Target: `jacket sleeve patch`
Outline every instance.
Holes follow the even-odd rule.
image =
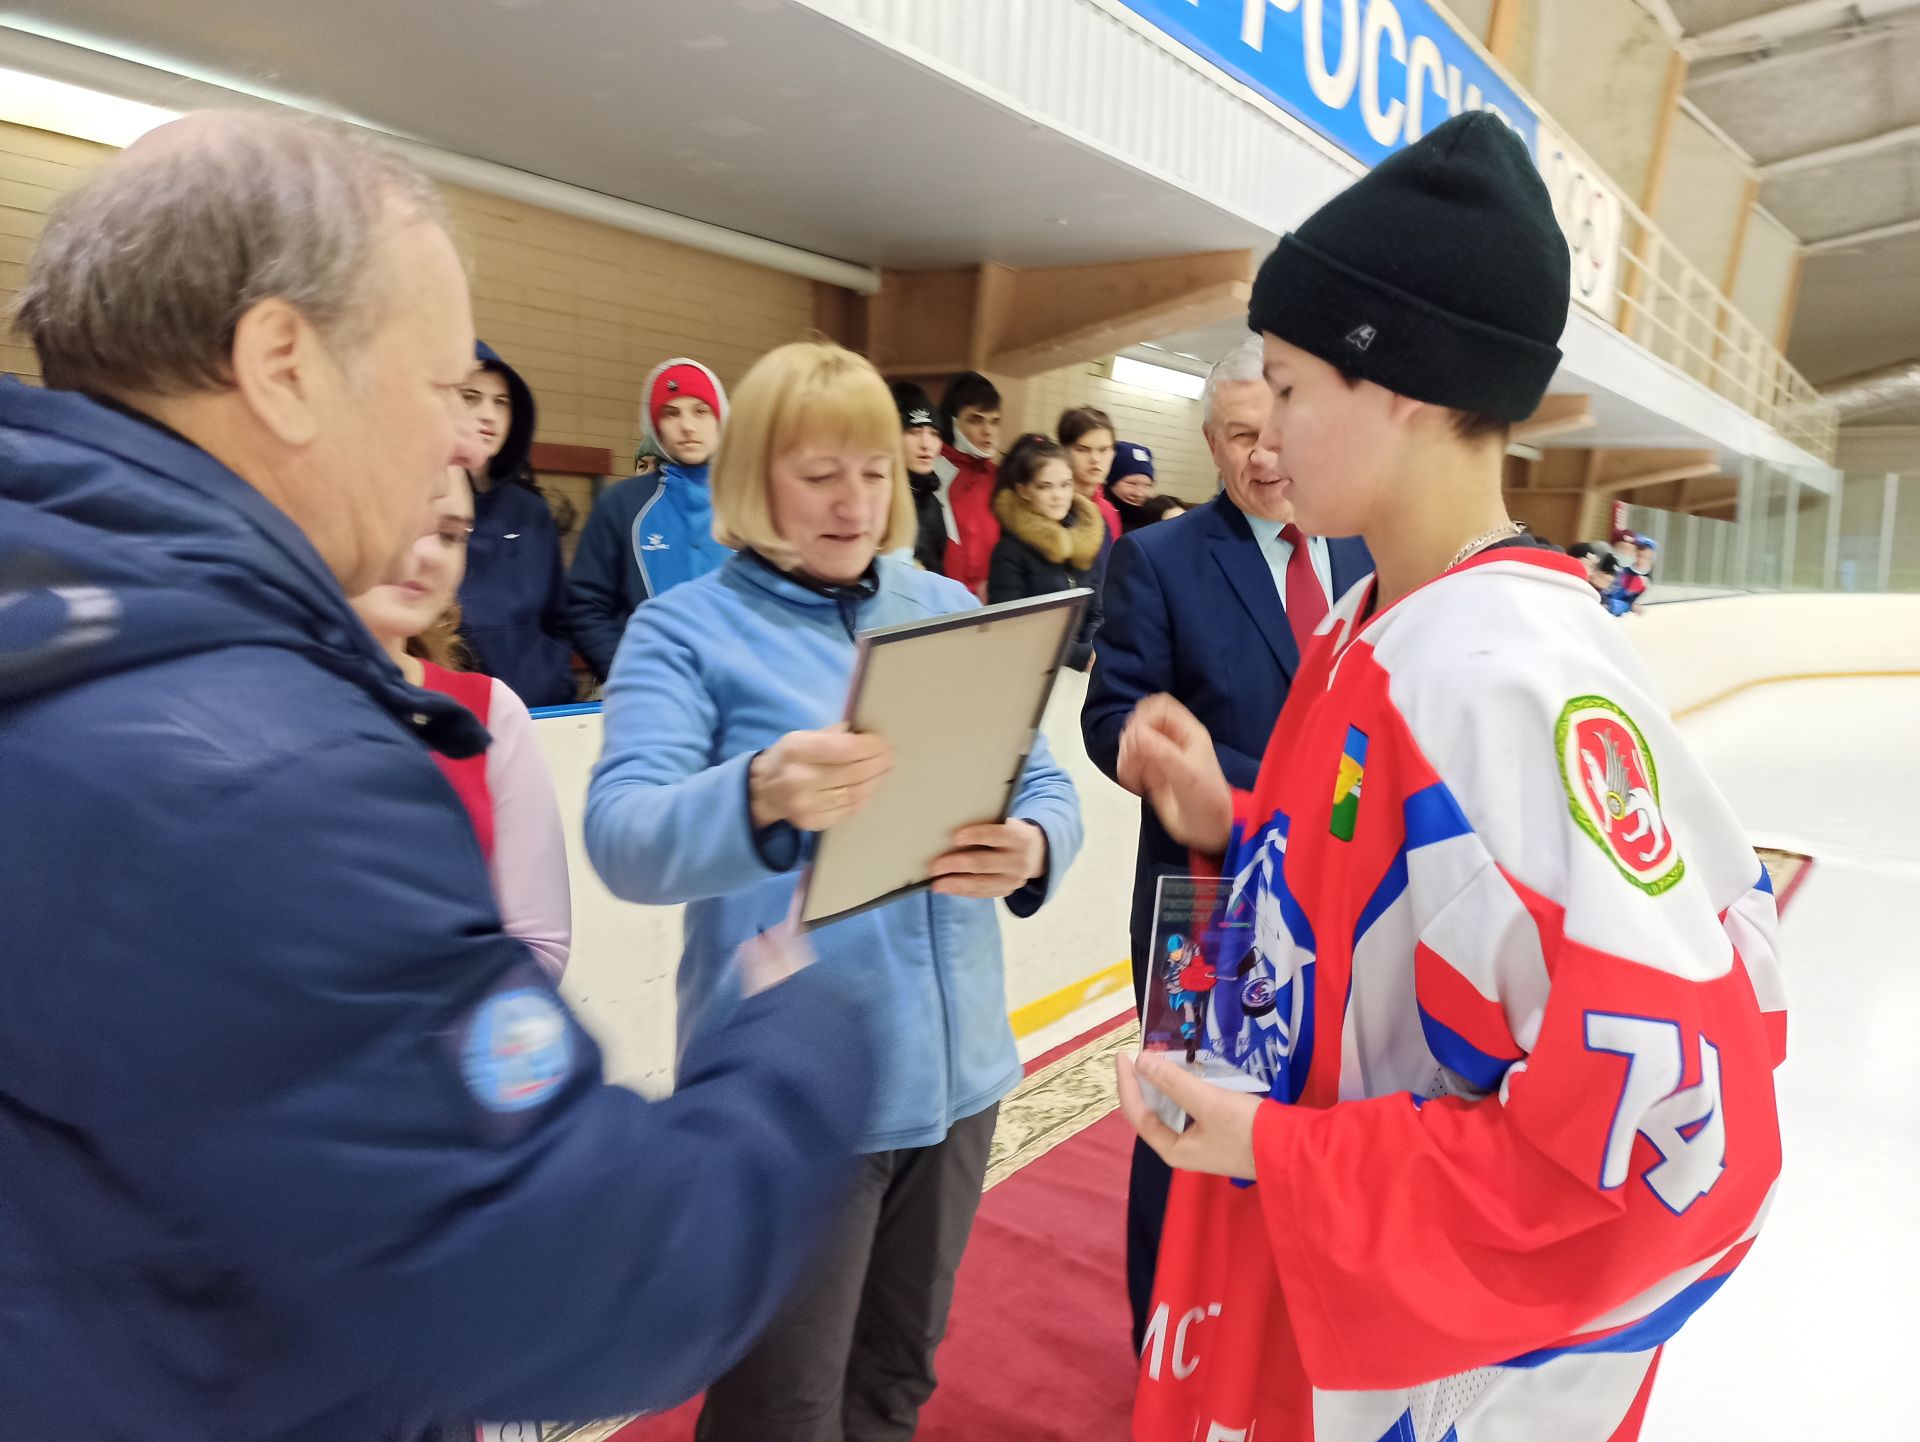
[[[507,1114],[529,1111],[552,1098],[568,1080],[573,1066],[573,1043],[566,1015],[551,990],[525,986],[493,993],[479,1003],[468,1021],[460,1050],[462,1076],[471,1097],[488,1112]]]

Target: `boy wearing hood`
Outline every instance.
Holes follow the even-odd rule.
[[[473,657],[477,671],[502,681],[530,707],[564,704],[575,700],[565,582],[557,526],[528,464],[536,422],[534,399],[525,381],[484,342],[476,344],[477,366],[460,392],[489,458],[469,474],[474,492],[474,525],[469,539],[466,576],[459,593],[461,637]]]
[[[956,469],[946,492],[946,506],[953,522],[945,556],[945,575],[966,585],[984,601],[992,557],[1000,536],[1000,526],[992,509],[998,469],[995,459],[1002,416],[1000,394],[987,377],[971,371],[954,376],[946,391],[942,408],[948,432],[943,456]]]
[[[709,468],[726,414],[726,392],[715,372],[698,361],[679,356],[656,367],[643,385],[643,447],[650,445],[666,458],[660,470],[622,480],[599,495],[583,531],[568,579],[569,604],[576,646],[600,681],[605,681],[629,619],[639,604],[679,584],[716,570],[732,553],[714,537]]]

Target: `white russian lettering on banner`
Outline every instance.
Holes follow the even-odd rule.
[[[1343,110],[1351,101],[1359,76],[1362,46],[1356,42],[1359,19],[1358,0],[1341,0],[1339,32],[1339,62],[1329,70],[1327,59],[1325,0],[1304,0],[1304,40],[1309,84],[1318,100],[1333,111]]]
[[[1571,293],[1574,301],[1612,323],[1617,313],[1621,246],[1625,215],[1619,196],[1605,176],[1556,129],[1543,121],[1539,126],[1536,160],[1547,186],[1571,254]]]
[[[1624,209],[1607,179],[1509,83],[1498,67],[1432,0],[1107,0],[1130,10],[1368,166],[1427,134],[1447,118],[1478,109],[1495,115],[1521,136],[1537,160],[1573,255],[1572,299],[1611,321],[1616,311]]]
[[[1102,0],[1123,6],[1369,166],[1439,123],[1441,107],[1449,116],[1471,108],[1496,112],[1533,147],[1533,110],[1433,0]]]
[[[1393,146],[1400,138],[1408,103],[1395,98],[1383,109],[1380,103],[1380,53],[1383,40],[1388,43],[1394,60],[1406,64],[1408,57],[1406,35],[1398,13],[1392,4],[1376,0],[1369,5],[1363,32],[1365,59],[1361,99],[1363,118],[1372,137],[1382,145]],[[1416,78],[1410,67],[1407,72],[1410,91]]]

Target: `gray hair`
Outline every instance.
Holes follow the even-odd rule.
[[[1222,356],[1211,368],[1206,378],[1201,398],[1203,428],[1211,430],[1216,420],[1215,405],[1221,385],[1262,381],[1264,377],[1264,352],[1262,338],[1250,332],[1245,338]]]
[[[239,320],[258,302],[279,297],[301,311],[337,356],[349,356],[371,337],[386,299],[374,280],[373,254],[391,224],[416,219],[447,225],[444,205],[431,183],[408,163],[332,122],[262,113],[214,112],[179,121],[139,143],[56,204],[48,216],[16,306],[16,323],[36,350],[47,386],[109,394],[193,394],[230,385],[230,356]]]

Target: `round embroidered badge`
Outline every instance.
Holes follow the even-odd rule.
[[[462,1072],[469,1091],[482,1106],[497,1112],[522,1112],[548,1100],[563,1084],[571,1070],[573,1048],[565,1014],[551,992],[525,986],[490,997],[476,1011],[462,1051]]]
[[[1601,696],[1572,698],[1562,710],[1556,728],[1556,745],[1574,819],[1607,853],[1630,882],[1655,896],[1681,881],[1686,868],[1660,809],[1658,772],[1644,736],[1622,708]]]

